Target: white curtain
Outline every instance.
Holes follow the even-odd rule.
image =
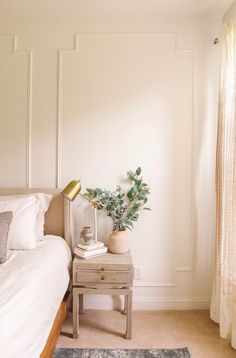
[[[221,337],[230,340],[232,347],[236,349],[236,19],[231,24],[225,25],[222,41],[222,62],[219,101],[218,129],[217,150],[216,183],[217,232],[216,253],[216,263],[215,280],[213,290],[211,306],[211,317],[215,322],[219,323]]]

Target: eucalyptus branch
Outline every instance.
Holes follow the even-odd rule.
[[[128,229],[133,230],[134,222],[138,220],[139,216],[139,212],[143,210],[151,210],[145,206],[148,200],[148,196],[150,192],[148,185],[144,182],[141,176],[141,168],[139,167],[135,172],[129,171],[127,174],[127,179],[130,183],[130,188],[126,192],[119,186],[112,192],[98,188],[94,189],[86,189],[85,193],[80,195],[91,203],[95,207],[99,210],[105,211],[108,216],[112,218],[113,224],[113,229],[122,231]]]

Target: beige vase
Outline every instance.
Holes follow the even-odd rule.
[[[127,231],[123,231],[113,230],[109,237],[109,241],[108,246],[110,252],[116,254],[123,254],[128,252],[129,250],[129,237]]]

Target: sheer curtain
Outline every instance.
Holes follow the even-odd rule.
[[[231,344],[236,350],[236,19],[229,25],[225,25],[224,33],[222,41],[222,49],[223,53],[220,86],[217,149],[216,182],[217,231],[216,254],[216,265],[215,278],[212,296],[211,307],[211,317],[215,322],[219,323],[221,337],[227,339],[231,340]]]

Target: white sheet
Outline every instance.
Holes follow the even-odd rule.
[[[24,251],[22,250],[12,250],[9,260],[5,263],[0,265],[0,356],[4,358],[38,358],[44,347],[60,304],[67,289],[69,282],[69,269],[71,262],[71,253],[69,248],[64,239],[55,236],[47,235],[43,241],[38,241],[36,249]]]

